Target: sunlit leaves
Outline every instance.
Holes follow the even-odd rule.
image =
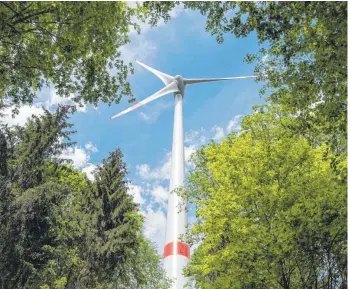
[[[107,103],[119,102],[122,96],[132,96],[127,79],[129,68],[121,59],[119,48],[129,42],[128,36],[129,30],[138,28],[131,18],[135,15],[136,9],[130,7],[124,2],[1,2],[0,7],[0,99],[6,98],[12,103],[19,105],[27,103],[32,103],[38,92],[45,84],[53,84],[57,91],[58,95],[65,97],[73,97],[76,102],[85,102],[97,105],[100,100]]]
[[[200,221],[190,232],[190,240],[198,240],[199,246],[195,251],[186,273],[196,281],[199,288],[301,288],[318,284],[319,288],[335,288],[345,280],[346,197],[344,184],[331,164],[331,156],[326,145],[312,146],[306,137],[299,135],[294,135],[294,131],[283,125],[297,121],[295,117],[286,114],[277,108],[260,107],[258,112],[246,117],[242,123],[242,132],[239,136],[229,135],[219,144],[213,143],[203,149],[194,157],[195,167],[190,175],[187,196],[189,200],[197,205],[197,213]],[[341,158],[339,163],[344,164],[345,160]]]

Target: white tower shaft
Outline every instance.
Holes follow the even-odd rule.
[[[164,249],[164,268],[169,278],[173,279],[174,282],[171,288],[174,289],[183,289],[188,279],[183,276],[183,269],[188,263],[190,256],[190,249],[187,243],[179,241],[180,236],[185,233],[187,222],[186,201],[179,197],[177,193],[174,190],[183,186],[185,181],[184,152],[183,118],[183,96],[179,93],[174,93],[175,102],[174,117],[173,140],[171,166],[170,191],[168,201],[166,235],[166,241]]]

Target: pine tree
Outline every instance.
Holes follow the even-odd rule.
[[[140,242],[142,221],[136,206],[128,192],[128,188],[126,179],[127,171],[125,165],[122,160],[122,152],[117,148],[107,159],[103,161],[102,166],[98,168],[96,175],[96,182],[90,196],[86,200],[88,204],[88,211],[89,218],[87,228],[88,233],[87,238],[86,250],[87,258],[93,272],[99,272],[98,282],[106,284],[116,282],[120,285],[130,282],[128,265],[134,257]]]
[[[59,157],[61,150],[72,144],[68,138],[72,132],[65,129],[72,127],[67,122],[70,107],[60,107],[55,114],[48,111],[41,117],[31,117],[24,127],[3,128],[0,132],[0,269],[0,289],[15,288],[65,289],[110,288],[164,289],[169,287],[160,266],[160,260],[154,249],[142,232],[142,218],[128,191],[127,171],[119,149],[112,153],[96,171],[96,181],[92,183],[86,179],[86,175],[66,164]]]
[[[1,239],[0,252],[1,288],[32,288],[38,278],[40,272],[44,267],[52,254],[46,245],[55,246],[57,239],[57,230],[53,229],[56,224],[56,219],[61,213],[64,199],[69,193],[69,189],[57,183],[45,182],[44,177],[47,167],[61,151],[65,147],[71,143],[61,143],[61,139],[72,133],[64,130],[72,126],[66,122],[70,107],[59,107],[56,113],[52,113],[46,110],[43,117],[32,116],[24,127],[17,127],[12,130],[4,126],[0,135],[1,173],[1,192],[0,221]]]
[[[25,127],[17,126],[14,135],[14,141],[16,145],[10,162],[11,172],[14,181],[20,190],[25,190],[43,183],[43,174],[47,167],[45,163],[49,160],[55,160],[63,149],[75,143],[71,142],[63,142],[64,139],[70,140],[69,135],[75,132],[64,130],[73,126],[67,122],[68,114],[72,108],[68,106],[60,106],[54,114],[47,110],[44,110],[45,114],[40,118],[34,115],[29,119]]]

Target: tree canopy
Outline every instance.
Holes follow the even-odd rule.
[[[143,2],[134,9],[124,2],[2,2],[0,8],[0,111],[6,104],[31,104],[44,85],[53,85],[58,95],[91,104],[119,102],[123,96],[132,96],[127,77],[133,66],[123,63],[119,48],[129,42],[129,32],[133,29],[140,31],[136,21],[145,19],[154,27],[160,19],[170,20],[169,12],[177,6],[198,11],[207,17],[206,30],[216,37],[220,45],[229,33],[238,38],[256,34],[260,48],[259,53],[245,56],[246,63],[256,63],[255,70],[264,85],[260,92],[266,96],[266,105],[255,107],[254,113],[244,118],[241,132],[227,136],[221,143],[213,142],[197,151],[193,158],[194,166],[188,178],[188,187],[182,192],[188,201],[196,205],[197,222],[188,233],[188,240],[198,245],[185,272],[201,289],[305,288],[326,289],[347,288],[346,164],[347,80],[347,5],[343,2],[157,2]],[[128,191],[127,171],[120,149],[115,149],[95,171],[95,181],[91,182],[60,157],[62,151],[73,144],[69,137],[73,132],[68,121],[70,107],[64,106],[53,113],[46,110],[42,117],[32,116],[24,127],[0,127],[0,288],[115,288],[168,289],[169,283],[160,267],[160,260],[153,247],[141,231],[143,220]]]
[[[190,202],[196,204],[198,221],[193,227],[189,234],[191,242],[200,244],[195,251],[186,271],[197,283],[197,287],[206,289],[215,288],[345,288],[347,283],[346,266],[346,188],[345,155],[341,155],[335,169],[331,164],[332,153],[324,143],[315,147],[303,136],[297,135],[286,125],[297,120],[278,109],[261,107],[252,115],[246,117],[243,121],[240,135],[229,135],[219,144],[214,142],[200,150],[194,157],[195,168],[190,173],[189,184],[186,194]]]
[[[188,180],[188,186],[184,194],[190,202],[196,205],[198,221],[188,233],[191,242],[199,244],[185,273],[194,279],[198,288],[347,288],[346,228],[346,186],[347,60],[347,6],[345,2],[219,2],[176,2],[144,2],[143,6],[147,9],[149,24],[156,25],[159,19],[170,20],[169,12],[177,6],[198,11],[207,18],[206,30],[217,37],[217,43],[222,43],[228,33],[238,38],[256,34],[260,48],[257,54],[247,54],[244,60],[248,63],[256,62],[255,72],[265,84],[260,93],[267,96],[267,105],[256,108],[253,114],[244,118],[240,135],[229,134],[220,144],[213,142],[200,150],[193,157],[194,167]]]
[[[120,47],[129,42],[128,35],[131,29],[139,30],[137,26],[132,19],[137,10],[128,6],[125,2],[34,2],[0,1],[0,101],[6,99],[15,105],[31,104],[39,91],[44,85],[54,85],[58,95],[65,97],[73,97],[74,101],[96,104],[100,101],[108,103],[119,102],[122,96],[132,96],[127,77],[131,67],[124,63],[120,56]]]
[[[30,118],[24,127],[9,128],[3,125],[0,132],[0,267],[2,273],[0,279],[0,288],[36,288],[40,289],[85,288],[127,288],[166,289],[169,283],[160,267],[160,259],[153,246],[143,235],[142,228],[143,219],[128,190],[127,172],[120,149],[116,149],[95,172],[95,182],[91,183],[84,174],[73,168],[59,157],[62,151],[73,144],[69,139],[71,125],[67,122],[70,111],[70,107],[59,107],[55,114],[46,110],[43,116]]]

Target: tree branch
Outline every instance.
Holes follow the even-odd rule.
[[[33,17],[45,14],[51,12],[52,10],[53,9],[49,8],[45,10],[44,10],[28,15],[23,18],[21,18],[17,20],[13,23],[15,25],[21,22],[24,22],[29,19]]]

